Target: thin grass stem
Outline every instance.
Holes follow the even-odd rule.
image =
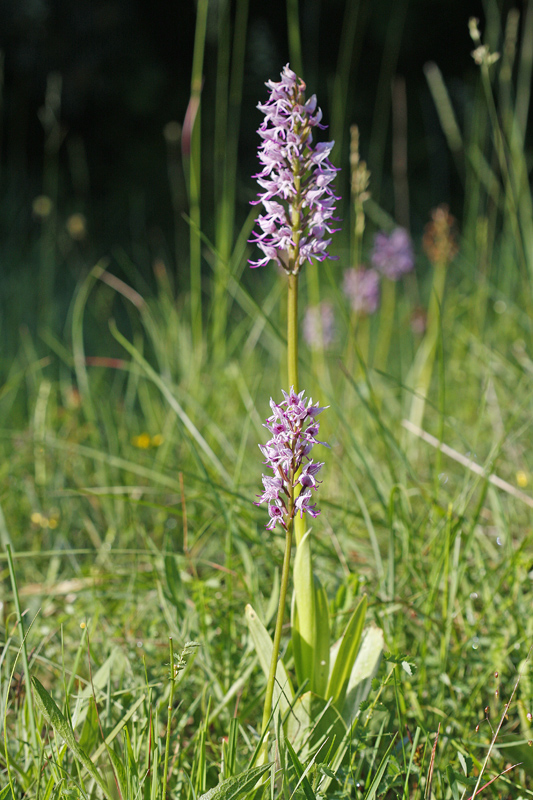
[[[172,716],[174,695],[176,671],[174,663],[173,639],[169,637],[170,678],[170,683],[168,704],[167,711],[167,724],[164,761],[163,777],[162,800],[165,800],[167,787],[169,762]]]
[[[288,33],[290,60],[292,68],[298,75],[303,76],[303,71],[302,52],[301,43],[299,17],[298,0],[287,0],[287,15]]]
[[[198,0],[191,82],[190,117],[190,129],[188,133],[190,146],[189,155],[189,190],[190,216],[193,224],[190,229],[190,280],[191,302],[191,322],[193,338],[193,344],[196,350],[201,346],[202,338],[201,260],[201,242],[197,232],[201,227],[201,107],[201,95],[203,80],[203,67],[207,22],[208,0]]]
[[[25,677],[26,689],[26,696],[30,729],[31,744],[35,755],[38,750],[38,743],[33,702],[33,696],[31,686],[29,664],[24,627],[17,584],[14,567],[11,544],[6,544],[6,550],[10,577],[12,588],[17,620],[20,629],[21,647],[21,652]]]

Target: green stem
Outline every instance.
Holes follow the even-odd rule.
[[[292,542],[292,522],[290,522],[286,531],[285,550],[282,572],[279,602],[273,644],[272,656],[266,690],[262,724],[262,733],[264,737],[267,730],[272,709],[272,703],[281,638],[286,600],[290,570],[290,562]],[[291,498],[288,517],[291,517],[293,512],[294,498]]]
[[[163,781],[162,800],[165,800],[166,794],[168,775],[169,756],[170,748],[171,725],[175,682],[175,671],[173,645],[172,637],[169,637],[170,667],[170,687],[167,712],[167,726],[165,748],[164,764]]]
[[[298,372],[298,274],[290,273],[288,277],[288,309],[287,313],[288,321],[288,333],[287,337],[288,345],[288,388],[293,387],[295,392],[299,391]],[[297,515],[294,520],[294,531],[296,544],[299,544],[305,533],[305,521],[302,517]],[[300,486],[295,488],[295,500],[299,493]]]
[[[389,279],[382,280],[382,292],[380,316],[378,340],[376,347],[376,353],[374,361],[374,365],[379,369],[386,372],[394,324],[396,296],[396,283]]]
[[[288,321],[287,335],[288,347],[288,389],[294,386],[294,391],[298,393],[298,279],[299,275],[290,273],[288,277],[288,309],[287,313]]]
[[[191,324],[194,347],[200,349],[202,339],[202,309],[201,286],[201,241],[198,233],[201,229],[201,115],[200,103],[201,99],[203,66],[207,20],[208,0],[199,0],[197,11],[191,85],[191,104],[197,109],[191,133],[190,152],[189,185],[190,217],[193,223],[190,227],[190,280],[191,302]]]
[[[287,0],[287,25],[289,44],[289,49],[291,65],[294,71],[301,77],[303,73],[302,55],[299,19],[298,0]]]
[[[414,379],[412,383],[414,393],[412,399],[409,421],[417,427],[422,427],[426,401],[430,386],[435,356],[440,332],[441,318],[447,268],[447,263],[436,263],[434,269],[434,274],[428,310],[426,333],[420,345],[415,358],[413,373]]]
[[[6,547],[7,557],[17,619],[20,631],[21,643],[21,652],[25,676],[26,692],[31,742],[34,753],[35,755],[38,749],[38,745],[32,694],[30,676],[29,665],[24,627],[14,568],[11,545],[7,543]]]

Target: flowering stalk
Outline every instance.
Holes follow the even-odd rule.
[[[267,81],[270,94],[267,102],[257,104],[265,117],[258,131],[262,141],[258,154],[262,167],[256,178],[262,190],[255,203],[262,203],[264,212],[258,216],[259,231],[254,231],[252,240],[263,253],[263,257],[249,264],[253,267],[265,266],[273,260],[288,276],[287,361],[290,392],[280,406],[270,403],[275,416],[267,421],[267,427],[277,425],[274,437],[263,452],[275,474],[262,480],[266,489],[259,502],[269,501],[270,522],[267,527],[271,529],[279,522],[285,530],[286,541],[277,620],[263,715],[263,733],[265,733],[270,716],[288,582],[293,530],[297,546],[305,534],[304,512],[315,516],[318,512],[309,502],[312,489],[316,489],[316,473],[321,466],[308,461],[307,453],[311,446],[314,426],[301,427],[319,413],[318,406],[304,405],[303,393],[298,394],[298,279],[303,263],[320,262],[329,257],[327,249],[331,241],[336,199],[332,186],[337,170],[328,159],[335,142],[313,143],[313,128],[325,128],[320,123],[322,116],[315,95],[305,100],[305,83],[286,65],[281,74],[281,82]],[[285,449],[282,455],[278,449],[282,443]],[[283,443],[277,438],[290,437]]]
[[[264,425],[273,436],[265,445],[260,445],[260,449],[265,458],[265,464],[272,470],[273,475],[262,475],[264,490],[256,505],[268,502],[269,522],[266,527],[270,531],[279,523],[286,531],[286,540],[278,610],[270,669],[267,685],[263,715],[262,732],[266,731],[270,717],[276,670],[280,644],[289,574],[293,526],[295,519],[303,519],[305,512],[314,518],[321,512],[311,502],[312,491],[318,488],[317,474],[324,463],[312,461],[309,455],[315,444],[326,444],[317,439],[320,426],[316,419],[323,408],[304,397],[304,392],[296,393],[293,386],[289,393],[283,392],[284,399],[279,405],[270,399],[272,413]]]
[[[312,128],[325,128],[321,124],[322,114],[314,95],[305,101],[305,83],[286,65],[281,74],[281,82],[267,81],[270,95],[266,103],[257,106],[266,116],[258,131],[263,141],[258,154],[263,169],[255,176],[262,190],[256,203],[262,203],[265,213],[258,217],[260,232],[254,231],[252,240],[263,252],[264,258],[249,263],[253,267],[265,266],[272,260],[288,273],[288,327],[287,331],[288,383],[298,392],[298,277],[304,262],[322,261],[330,256],[327,250],[336,229],[332,227],[337,197],[331,185],[338,170],[328,161],[334,142],[313,143]],[[295,521],[295,536],[297,545],[306,530],[301,519]]]

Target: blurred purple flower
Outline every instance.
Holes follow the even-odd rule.
[[[409,233],[404,228],[398,227],[389,235],[384,232],[380,232],[375,236],[373,249],[371,258],[373,267],[390,280],[397,281],[406,273],[411,271],[414,266],[414,257],[412,243]]]
[[[266,421],[265,426],[273,436],[265,445],[258,445],[265,458],[265,464],[273,471],[273,476],[262,475],[264,490],[256,505],[268,502],[269,522],[265,527],[271,531],[278,522],[286,529],[298,512],[315,517],[321,512],[310,502],[312,491],[318,488],[316,476],[323,464],[309,459],[309,454],[315,444],[326,444],[316,438],[319,430],[319,424],[315,419],[323,408],[304,397],[304,391],[297,394],[292,387],[288,394],[283,391],[284,400],[278,405],[271,398],[270,403],[273,414]],[[295,499],[295,490],[299,483],[301,490],[300,495]]]
[[[303,336],[305,341],[310,348],[319,348],[322,344],[326,348],[332,345],[335,339],[335,317],[333,304],[329,301],[323,301],[318,306],[308,307],[305,313],[303,324]]]
[[[260,232],[254,231],[251,240],[264,252],[264,258],[249,262],[251,267],[265,266],[271,259],[288,272],[298,273],[303,263],[314,258],[321,261],[328,257],[327,248],[336,229],[331,226],[337,198],[331,186],[337,171],[328,158],[335,142],[323,142],[313,145],[312,132],[313,127],[326,128],[319,123],[322,117],[315,95],[305,102],[305,83],[286,65],[282,71],[280,83],[267,81],[270,96],[266,103],[257,106],[266,116],[258,131],[262,139],[258,155],[263,168],[254,176],[264,190],[253,204],[263,203],[265,213],[258,217]]]
[[[363,313],[369,315],[375,313],[379,305],[380,296],[379,275],[375,270],[361,267],[357,269],[351,268],[346,270],[344,274],[343,289],[350,302],[353,311],[357,313]]]

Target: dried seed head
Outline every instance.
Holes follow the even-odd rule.
[[[431,221],[426,225],[423,240],[423,247],[430,261],[435,265],[441,265],[450,263],[457,254],[458,250],[456,239],[456,223],[455,219],[449,212],[448,206],[444,204],[433,210]]]

